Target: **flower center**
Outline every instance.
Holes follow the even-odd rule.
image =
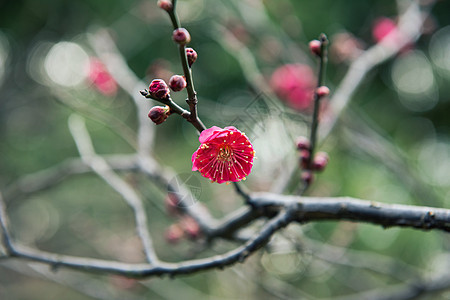
[[[219,151],[218,156],[217,158],[222,161],[229,160],[232,154],[232,151],[230,146],[229,145],[225,145],[221,147],[220,147]]]

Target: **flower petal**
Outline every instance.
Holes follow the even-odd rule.
[[[215,133],[222,130],[220,127],[214,126],[210,128],[202,131],[199,138],[200,143],[204,143],[213,137],[210,137]]]

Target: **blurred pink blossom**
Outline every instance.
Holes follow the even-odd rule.
[[[89,79],[93,84],[98,91],[107,96],[113,96],[117,93],[118,87],[116,82],[107,70],[103,63],[99,59],[94,57],[90,59],[89,68]]]
[[[306,111],[311,108],[313,100],[314,90],[316,83],[316,79],[313,70],[308,65],[300,64],[286,64],[276,69],[272,74],[270,82],[272,88],[279,98],[285,101],[290,106],[295,109],[302,111]]]
[[[373,38],[377,43],[381,41],[386,38],[389,38],[389,41],[393,43],[397,42],[399,39],[399,35],[396,22],[393,20],[389,18],[385,17],[381,17],[377,19],[376,19],[373,25],[372,30],[372,34]]]

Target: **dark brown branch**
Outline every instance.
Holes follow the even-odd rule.
[[[325,220],[338,220],[342,219],[377,224],[385,227],[396,226],[410,227],[422,229],[437,229],[450,232],[450,210],[437,208],[390,204],[385,204],[349,198],[321,198],[286,196],[267,193],[254,195],[252,199],[253,209],[247,207],[238,211],[215,227],[208,233],[224,236],[235,231],[261,216],[276,216],[265,225],[260,232],[247,241],[244,245],[222,255],[201,259],[185,261],[178,264],[158,262],[152,265],[148,264],[129,264],[118,262],[59,255],[35,250],[12,244],[6,222],[6,214],[2,205],[1,221],[4,245],[8,253],[12,257],[24,258],[52,265],[54,267],[60,266],[92,272],[114,273],[130,277],[142,277],[167,274],[171,275],[186,274],[214,268],[222,268],[242,260],[266,244],[272,235],[293,220],[301,223]]]
[[[435,229],[450,232],[450,209],[394,204],[389,204],[346,197],[327,198],[325,197],[304,197],[288,196],[266,193],[253,195],[252,200],[254,206],[275,209],[294,203],[298,204],[296,220],[301,223],[316,221],[331,220],[347,220],[370,223],[386,227],[409,227],[426,230]]]
[[[21,246],[12,243],[7,230],[4,231],[7,243],[6,245],[10,256],[40,262],[51,265],[54,268],[65,267],[82,271],[102,273],[117,274],[129,277],[145,277],[167,275],[173,276],[181,274],[188,274],[214,268],[222,268],[239,262],[243,262],[246,258],[269,242],[271,236],[276,232],[290,223],[293,219],[295,210],[291,208],[280,212],[278,216],[267,222],[260,231],[242,246],[224,254],[202,259],[191,260],[180,263],[170,263],[158,262],[154,264],[130,264],[118,262],[61,255],[31,249]]]

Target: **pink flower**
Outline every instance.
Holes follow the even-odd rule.
[[[310,108],[313,101],[314,90],[316,83],[314,73],[308,65],[298,64],[287,64],[276,69],[272,74],[270,82],[273,89],[280,99],[286,101],[288,105],[295,109],[302,111],[308,110]]]
[[[100,60],[96,58],[91,58],[89,65],[89,79],[99,91],[103,94],[107,96],[111,96],[116,94],[118,87],[116,82],[109,73],[106,68]]]
[[[201,144],[199,148],[193,153],[192,158],[193,166],[191,171],[199,171],[204,177],[208,178],[213,182],[221,183],[226,182],[237,182],[243,180],[251,171],[255,152],[252,145],[246,135],[232,126],[221,128],[214,126],[206,130],[202,131],[199,140]]]

